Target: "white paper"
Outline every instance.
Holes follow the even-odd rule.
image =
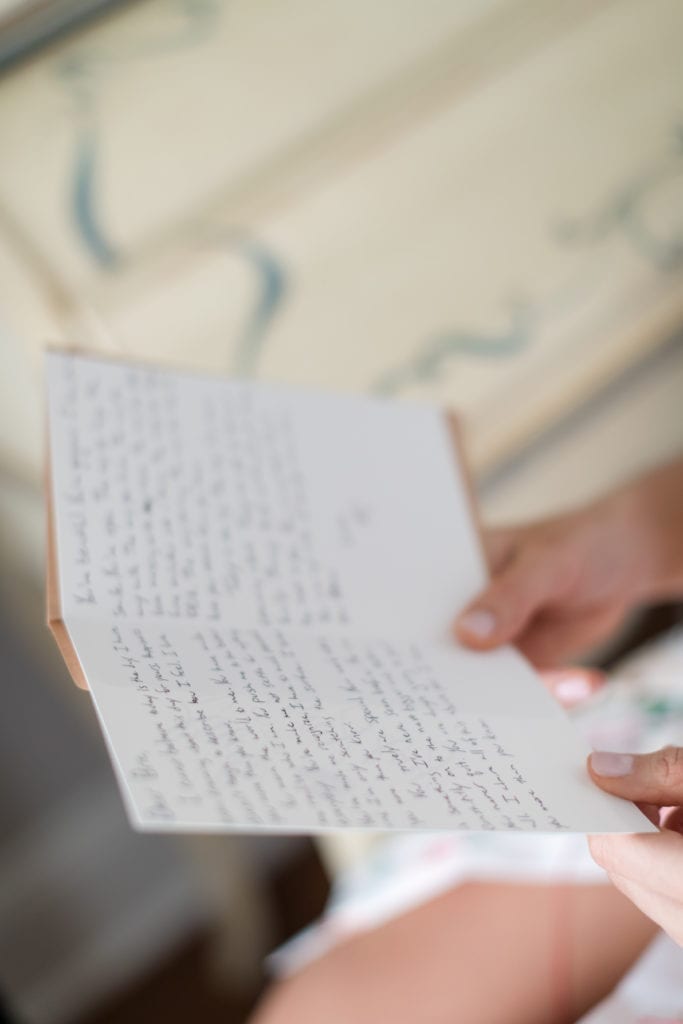
[[[53,353],[47,357],[51,467],[62,614],[88,681],[135,826],[154,830],[270,830],[317,832],[336,828],[585,831],[647,831],[650,823],[632,806],[601,794],[585,777],[585,750],[565,716],[518,654],[508,648],[485,656],[460,650],[447,635],[453,614],[482,587],[486,573],[444,417],[440,411],[355,397],[331,396]]]

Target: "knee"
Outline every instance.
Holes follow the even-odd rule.
[[[343,1009],[330,991],[323,992],[315,977],[304,971],[284,981],[276,983],[267,991],[247,1024],[327,1024],[341,1024],[345,1017],[337,1015]]]

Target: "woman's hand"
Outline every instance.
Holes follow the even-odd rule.
[[[683,530],[679,513],[683,505],[683,460],[653,472],[596,503],[573,513],[520,528],[490,533],[487,543],[492,579],[490,585],[460,615],[454,628],[459,641],[474,649],[487,650],[508,642],[514,643],[538,668],[551,668],[599,643],[613,633],[629,610],[639,603],[683,594]]]
[[[456,624],[456,636],[468,646],[483,650],[511,641],[539,668],[549,668],[559,665],[612,634],[634,602],[639,574],[637,528],[618,510],[607,505],[519,528],[489,533],[486,540],[492,574],[491,584],[460,616]]]
[[[596,862],[606,870],[612,882],[648,916],[663,928],[679,945],[683,945],[683,748],[669,747],[652,754],[638,756],[625,754],[595,753],[589,758],[589,771],[596,784],[609,793],[638,803],[641,808],[663,830],[656,834],[593,836],[589,841],[591,852]]]

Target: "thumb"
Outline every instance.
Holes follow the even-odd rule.
[[[596,784],[609,793],[632,801],[668,807],[683,804],[683,748],[669,746],[659,751],[643,755],[622,754],[607,752],[595,752],[589,757],[588,764],[590,775]]]
[[[457,638],[466,646],[482,650],[487,650],[516,639],[530,621],[556,594],[558,587],[558,576],[551,561],[531,545],[518,555],[460,615],[456,621],[454,629]]]

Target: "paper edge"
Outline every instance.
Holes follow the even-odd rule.
[[[46,556],[45,581],[45,607],[46,623],[55,641],[75,685],[84,690],[89,690],[87,680],[62,615],[57,555],[49,434],[46,415],[45,440],[45,456],[43,480],[45,512]],[[47,394],[44,407],[47,411]]]
[[[452,409],[442,407],[442,413],[455,462],[455,470],[465,495],[468,513],[472,522],[482,564],[484,568],[486,579],[489,578],[491,568],[485,542],[485,530],[479,501],[477,497],[472,468],[467,457],[464,440],[464,433],[460,416]]]

